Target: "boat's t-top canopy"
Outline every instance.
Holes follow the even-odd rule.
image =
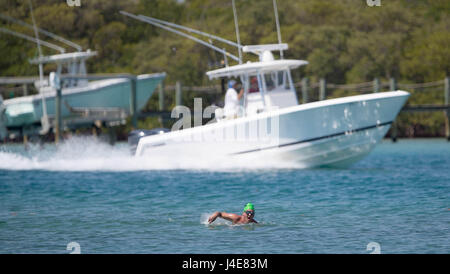
[[[300,66],[308,64],[308,62],[303,60],[293,60],[287,59],[275,60],[271,51],[282,50],[286,50],[289,46],[286,44],[270,44],[266,45],[251,45],[242,47],[244,52],[249,52],[259,55],[259,62],[246,62],[248,63],[223,68],[211,71],[206,73],[210,80],[225,77],[236,77],[246,75],[253,76],[262,73],[274,72],[294,69]]]
[[[62,72],[63,68],[66,69],[68,74],[75,75],[86,75],[87,73],[85,61],[89,58],[97,55],[97,52],[88,50],[84,52],[77,52],[60,54],[48,56],[44,56],[40,57],[30,60],[30,63],[40,65],[51,63],[57,64],[57,72],[60,73]],[[78,80],[72,79],[64,82],[63,88],[74,87],[80,87],[85,86],[89,83],[87,80]],[[48,83],[41,83],[39,82],[35,83],[36,87],[41,87],[48,86]]]
[[[88,50],[85,52],[77,52],[60,54],[40,57],[30,60],[31,65],[32,64],[44,64],[51,63],[64,64],[83,61],[87,59],[96,55],[97,55],[97,52]]]
[[[216,79],[224,77],[238,77],[244,75],[250,75],[248,76],[256,75],[260,73],[264,73],[280,71],[294,69],[304,65],[308,64],[308,62],[303,60],[293,60],[286,59],[282,60],[277,60],[257,62],[248,62],[245,64],[232,66],[219,69],[207,72],[207,76],[211,79]]]
[[[272,52],[270,51],[275,51],[280,50],[278,51],[283,51],[288,49],[288,44],[284,43],[280,43],[282,44],[273,44],[255,45],[251,45],[243,46],[242,50],[244,51],[242,52],[250,52],[255,54],[260,55],[266,51]]]

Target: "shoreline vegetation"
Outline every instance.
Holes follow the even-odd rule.
[[[278,8],[283,42],[289,44],[289,49],[284,54],[286,58],[307,60],[310,64],[293,72],[294,82],[299,83],[306,77],[312,83],[317,83],[323,78],[329,83],[333,83],[337,88],[327,90],[327,98],[332,98],[365,93],[356,89],[338,88],[344,85],[372,82],[376,78],[385,83],[393,78],[408,87],[402,89],[412,93],[407,104],[445,104],[444,85],[429,87],[411,88],[414,84],[441,81],[450,74],[450,2],[446,0],[381,0],[381,7],[369,7],[365,1],[344,0],[340,1],[324,0],[278,0]],[[99,0],[81,1],[81,7],[71,7],[61,0],[34,0],[34,13],[38,27],[60,35],[88,49],[98,51],[98,55],[87,63],[89,73],[128,73],[137,74],[167,72],[164,86],[173,86],[178,80],[186,87],[217,86],[220,82],[208,80],[205,72],[221,66],[223,56],[191,41],[143,23],[132,20],[120,14],[121,10],[150,16],[194,28],[232,40],[236,40],[235,36],[231,1],[215,0],[195,0],[187,1],[167,0],[137,1],[121,0]],[[277,37],[271,0],[236,1],[242,45],[277,43]],[[0,32],[0,77],[38,76],[38,67],[30,64],[28,60],[38,56],[36,45]],[[445,137],[445,116],[443,111],[431,112],[403,112],[399,114],[396,124],[398,138],[426,137]],[[32,24],[28,1],[0,1],[3,14]],[[202,97],[204,107],[223,100],[223,95],[219,91],[214,94],[183,90],[182,101],[188,107],[193,107],[193,97]],[[173,121],[162,122],[156,116],[138,120],[138,128],[169,127]],[[0,19],[0,26],[32,36],[33,30]],[[165,110],[171,110],[175,104],[175,92],[165,90],[164,95]],[[143,111],[159,111],[160,104],[157,90]],[[14,91],[23,87],[1,86],[0,93],[5,99],[15,97]],[[117,140],[125,140],[131,127],[129,119],[126,125],[117,128]],[[56,54],[52,50],[43,48],[43,55]],[[311,90],[311,101],[318,98],[318,92]],[[45,74],[55,70],[53,66],[45,66]],[[234,54],[235,50],[225,45],[219,45]],[[244,55],[245,60],[255,61],[254,56]],[[98,133],[107,134],[107,129],[98,129]],[[32,87],[28,94],[37,93]],[[296,89],[301,96],[301,86]]]

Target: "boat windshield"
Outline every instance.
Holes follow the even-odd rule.
[[[283,71],[276,71],[262,74],[263,76],[265,86],[265,90],[268,92],[282,90],[291,90],[291,88],[290,77],[288,69]]]

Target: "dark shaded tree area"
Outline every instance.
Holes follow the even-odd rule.
[[[283,41],[289,44],[289,50],[284,54],[288,58],[309,60],[309,65],[294,73],[295,82],[306,76],[313,82],[324,76],[329,83],[343,84],[372,81],[376,77],[386,82],[391,76],[404,83],[417,83],[441,80],[450,73],[450,0],[381,0],[382,7],[369,7],[364,0],[277,0]],[[172,85],[177,79],[187,86],[218,84],[209,82],[204,72],[218,67],[224,57],[199,44],[147,24],[130,19],[120,14],[120,10],[147,15],[187,26],[236,41],[231,0],[81,0],[81,7],[69,7],[64,0],[33,0],[34,12],[38,26],[98,52],[98,56],[89,62],[89,71],[93,73],[126,72],[137,74],[165,71],[168,75],[165,85]],[[236,0],[242,44],[276,43],[277,39],[272,0]],[[0,76],[38,75],[37,67],[30,65],[27,60],[38,55],[34,44],[0,32]],[[1,13],[31,23],[28,0],[0,0]],[[443,120],[434,115],[416,118],[405,118],[405,123],[420,123],[434,132]],[[31,35],[32,30],[0,20],[0,26]],[[435,94],[429,93],[414,99],[428,103],[433,102]],[[225,48],[237,56],[236,49],[214,41],[214,44]],[[154,95],[148,107],[158,106]],[[55,54],[52,50],[44,49],[44,54]],[[246,60],[256,60],[250,55],[245,55]],[[46,74],[53,68],[47,67]]]

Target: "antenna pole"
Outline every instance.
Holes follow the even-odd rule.
[[[140,21],[145,22],[166,30],[184,37],[192,40],[203,45],[219,52],[225,55],[226,55],[234,60],[239,61],[239,58],[227,52],[222,49],[208,43],[188,34],[182,32],[174,29],[170,27],[159,23],[153,20],[152,19],[134,15],[130,13],[123,11],[119,12],[123,15],[127,16]]]
[[[31,0],[29,0],[29,5],[30,7],[32,20],[34,28],[34,32],[36,37],[39,56],[40,57],[42,57],[42,52],[40,43],[39,36],[35,20],[33,12],[33,9]],[[42,64],[39,64],[40,82],[40,87],[42,86],[43,78],[43,69]]]
[[[282,42],[280,28],[279,20],[278,16],[278,12],[276,0],[273,0],[274,11],[275,15],[276,24],[278,39],[278,43],[281,44]],[[280,49],[280,58],[283,59],[284,59],[283,52],[284,51]]]
[[[1,27],[0,28],[0,32],[6,33],[23,39],[30,41],[34,43],[38,43],[36,38],[26,35]],[[63,53],[65,52],[64,48],[58,46],[54,44],[44,41],[40,40],[41,45],[52,49],[61,52],[59,53]]]
[[[235,47],[239,47],[240,46],[236,43],[222,38],[205,32],[200,31],[187,27],[183,26],[173,23],[162,20],[147,16],[142,15],[138,15],[138,17],[143,18],[154,21],[160,24],[166,25],[170,27],[181,29],[191,33],[191,32],[197,34],[204,36],[211,39],[217,40],[219,41]]]
[[[38,28],[37,27],[38,32],[39,32],[52,38],[69,46],[73,47],[77,49],[77,51],[82,51],[82,47],[79,45],[65,39],[57,35],[42,29]],[[29,28],[34,29],[34,26],[32,26],[22,21],[3,14],[0,14],[0,18]],[[42,40],[41,43],[43,42]]]
[[[233,10],[234,18],[236,33],[238,47],[239,59],[239,64],[242,64],[242,52],[240,38],[238,23],[237,14],[235,4],[235,0],[232,0],[232,4]]]
[[[48,132],[49,128],[49,123],[47,113],[47,107],[45,97],[43,93],[41,91],[43,85],[44,79],[43,80],[44,75],[43,74],[43,64],[39,62],[39,77],[40,75],[39,92],[41,93],[41,97],[43,110],[43,114],[41,118],[42,129],[40,132],[41,134],[45,134]],[[35,36],[36,36],[39,55],[39,57],[42,57],[42,52],[39,39],[38,30],[35,20],[33,12],[33,9],[31,0],[29,0],[29,4],[31,13],[32,20],[34,27]]]

